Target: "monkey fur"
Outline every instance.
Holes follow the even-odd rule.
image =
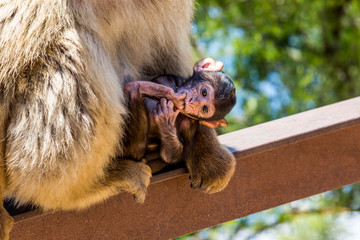
[[[159,147],[162,160],[167,163],[176,163],[182,161],[187,158],[194,144],[205,144],[202,142],[194,142],[194,137],[199,128],[199,123],[206,126],[213,128],[223,125],[227,125],[223,117],[232,109],[236,102],[235,87],[231,79],[221,70],[223,64],[216,61],[210,58],[208,58],[197,63],[194,68],[194,72],[193,76],[185,81],[177,76],[161,76],[151,81],[136,81],[130,82],[125,85],[125,94],[128,99],[128,107],[131,113],[130,123],[128,126],[126,133],[124,149],[124,156],[137,160],[146,159],[146,153],[148,148],[151,152],[155,145]],[[209,119],[214,121],[209,122],[198,119],[201,117],[191,114],[201,112],[204,105],[212,111],[214,111],[211,115],[203,115],[202,119],[206,116]],[[209,155],[209,161],[217,161],[216,159],[210,160],[213,155]],[[203,97],[201,89],[206,91]],[[220,101],[218,108],[214,105]],[[217,65],[222,66],[214,70]],[[213,107],[209,106],[213,103]]]
[[[124,128],[128,114],[125,106],[123,88],[125,82],[137,79],[150,80],[156,76],[170,74],[188,78],[192,73],[192,60],[189,37],[190,25],[193,12],[192,0],[185,0],[180,3],[170,0],[158,1],[136,0],[132,1],[116,0],[97,1],[93,0],[0,0],[0,199],[11,198],[20,204],[30,203],[46,210],[82,209],[123,191],[131,192],[138,202],[143,202],[152,172],[145,163],[115,157],[122,155]],[[201,187],[206,193],[224,189],[234,168],[224,170],[222,162],[207,163],[206,155],[202,155],[199,150],[187,161],[193,186]],[[206,148],[217,149],[220,159],[234,158],[227,150],[219,145],[214,130],[198,131],[197,140],[206,142]],[[8,239],[13,220],[0,204],[0,239]]]

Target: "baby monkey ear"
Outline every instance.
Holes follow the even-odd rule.
[[[223,63],[219,61],[217,61],[211,58],[205,58],[205,59],[200,61],[194,66],[194,70],[195,72],[208,71],[214,72],[222,70],[223,66]]]
[[[214,129],[220,127],[226,127],[228,124],[226,120],[224,119],[220,119],[222,120],[212,121],[199,121],[200,124]]]

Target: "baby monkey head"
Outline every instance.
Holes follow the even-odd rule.
[[[183,114],[198,120],[202,124],[212,128],[220,126],[227,126],[226,122],[224,118],[231,110],[234,106],[236,102],[235,86],[230,77],[222,71],[223,63],[222,63],[211,58],[207,58],[195,64],[193,76],[189,78],[179,90],[178,93],[186,93],[185,103],[185,107],[182,112]]]

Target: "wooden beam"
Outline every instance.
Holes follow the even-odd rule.
[[[283,204],[360,181],[360,97],[349,100],[237,131],[219,137],[222,143],[234,152],[237,159],[236,172],[228,187],[222,192],[210,195],[190,189],[188,175],[185,169],[179,169],[155,176],[148,190],[148,195],[143,205],[134,203],[130,194],[125,193],[115,196],[103,203],[82,211],[48,213],[30,212],[15,216],[16,223],[11,234],[11,239],[168,239],[182,235]]]

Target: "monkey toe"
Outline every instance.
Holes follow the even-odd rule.
[[[191,176],[190,175],[191,184],[190,182],[190,187],[193,189],[197,189],[201,188],[201,187],[203,184],[203,179],[201,177]]]
[[[140,204],[144,203],[147,191],[146,187],[144,187],[144,188],[138,191],[134,194],[133,193],[133,198],[136,203],[140,203]]]
[[[223,191],[223,187],[215,186],[209,185],[211,186],[207,186],[201,189],[206,193],[211,194],[221,191],[222,189]]]
[[[205,183],[200,187],[200,191],[201,190],[206,193],[211,194],[216,193],[221,191],[227,186],[228,182],[229,181],[225,180],[217,179],[217,180]]]

